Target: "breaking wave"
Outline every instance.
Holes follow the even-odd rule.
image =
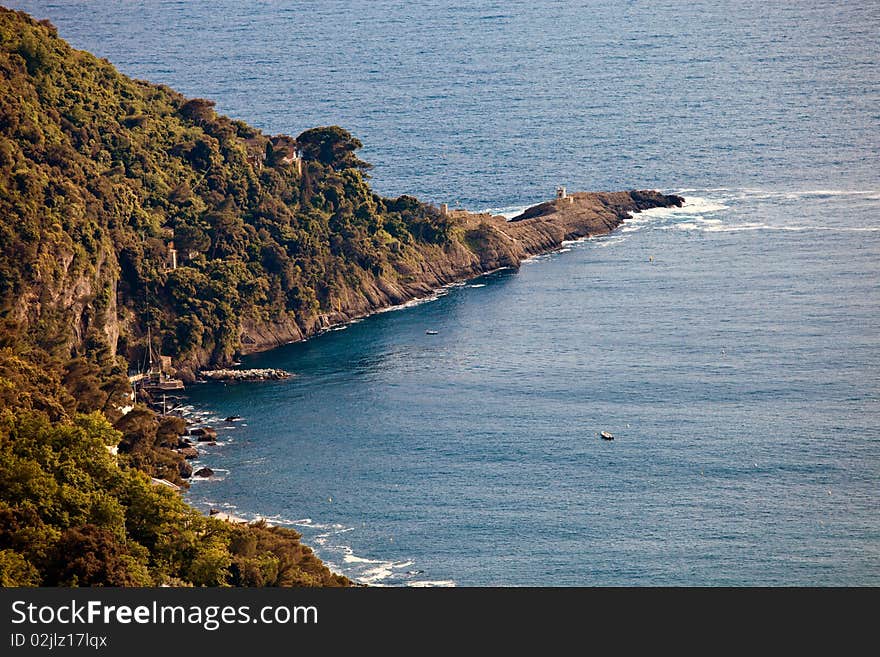
[[[309,518],[290,518],[279,515],[264,516],[242,511],[236,505],[226,502],[203,500],[194,503],[204,511],[218,510],[233,518],[251,522],[262,520],[271,525],[296,528],[303,536],[303,542],[312,547],[317,555],[331,571],[342,574],[359,583],[374,586],[455,587],[453,580],[416,579],[418,576],[427,574],[422,570],[414,570],[415,561],[411,559],[391,560],[364,557],[356,554],[354,549],[341,538],[357,529],[340,523],[321,523]]]

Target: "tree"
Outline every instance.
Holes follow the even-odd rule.
[[[7,587],[38,586],[40,583],[40,577],[35,567],[26,560],[23,556],[16,552],[11,550],[0,550],[0,586]]]
[[[186,254],[190,252],[202,252],[207,251],[211,244],[210,236],[200,227],[188,224],[180,224],[174,227],[174,240],[177,247],[182,253]]]
[[[338,126],[312,128],[299,135],[296,140],[302,154],[302,158],[307,161],[317,161],[338,171],[350,168],[365,170],[371,169],[372,165],[359,159],[354,155],[354,151],[361,148],[363,144],[346,130]]]
[[[194,98],[184,103],[179,110],[181,116],[197,124],[203,124],[214,120],[216,115],[214,111],[215,102],[213,101],[201,98]]]
[[[48,568],[48,580],[62,585],[93,586],[143,586],[151,583],[147,570],[129,554],[124,544],[108,531],[93,525],[88,524],[82,526],[68,529],[61,536],[55,558]]]

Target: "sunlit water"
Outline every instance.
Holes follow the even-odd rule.
[[[220,429],[221,441],[200,456],[219,475],[194,484],[188,496],[195,504],[296,526],[332,568],[368,583],[485,585],[880,584],[880,173],[877,3],[472,3],[384,2],[135,3],[13,2],[53,21],[73,44],[107,57],[127,73],[218,100],[218,109],[277,133],[340,122],[363,139],[378,191],[507,212],[547,197],[559,182],[573,189],[659,188],[686,196],[684,209],[643,212],[611,236],[568,245],[561,251],[439,293],[430,300],[246,360],[245,365],[281,367],[296,372],[290,381],[191,387],[190,410]],[[613,443],[597,439],[601,429],[615,433]]]

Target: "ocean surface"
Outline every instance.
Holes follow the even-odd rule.
[[[294,526],[332,568],[365,583],[398,585],[880,585],[880,36],[880,4],[873,2],[390,2],[6,2],[53,21],[70,43],[109,59],[125,73],[217,101],[218,110],[273,132],[297,133],[315,125],[342,124],[363,140],[378,192],[507,213],[552,196],[557,183],[574,190],[656,188],[686,196],[685,208],[642,212],[610,236],[573,243],[521,266],[438,291],[436,296],[246,360],[244,366],[286,368],[296,375],[285,382],[193,385],[186,403],[189,414],[220,429],[220,441],[199,458],[219,475],[193,485],[187,496],[195,505]]]

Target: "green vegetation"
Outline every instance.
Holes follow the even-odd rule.
[[[2,410],[0,418],[0,586],[60,585],[65,586],[136,586],[166,584],[182,586],[345,585],[349,581],[328,571],[292,530],[262,526],[237,526],[199,514],[170,489],[152,485],[148,476],[133,468],[119,467],[106,446],[116,445],[122,438],[101,413],[79,414],[68,422],[51,423],[44,412]]]
[[[241,346],[242,322],[289,321],[308,334],[322,313],[335,311],[344,292],[370,284],[376,276],[397,277],[395,265],[418,259],[421,246],[448,241],[451,226],[433,207],[409,198],[383,199],[372,192],[362,173],[371,166],[354,156],[361,143],[339,126],[310,129],[298,137],[268,137],[244,123],[215,114],[212,101],[186,98],[166,87],[128,79],[105,61],[69,47],[49,24],[36,22],[22,14],[4,10],[0,12],[0,276],[0,313],[20,326],[19,334],[55,355],[92,355],[104,348],[133,360],[141,355],[148,323],[165,353],[182,366],[229,362]],[[178,269],[168,268],[171,241],[178,252]],[[295,150],[302,153],[301,168],[289,160]]]
[[[282,323],[308,336],[355,293],[369,299],[379,280],[404,284],[432,249],[450,247],[456,227],[433,207],[408,197],[387,200],[373,193],[364,176],[370,165],[355,157],[361,142],[338,126],[315,128],[297,137],[267,136],[244,123],[217,114],[211,101],[187,98],[169,88],[123,77],[109,62],[69,47],[50,24],[0,7],[0,585],[344,585],[350,582],[329,572],[291,530],[261,526],[235,526],[199,515],[171,491],[150,484],[149,475],[180,482],[188,467],[172,449],[182,428],[140,406],[123,416],[120,408],[130,403],[127,370],[143,356],[147,328],[185,376],[200,365],[228,363],[240,350],[245,327]],[[177,268],[170,267],[172,242],[177,254]],[[118,458],[106,449],[118,445]]]
[[[339,126],[313,128],[297,136],[268,136],[244,123],[216,114],[212,101],[186,98],[170,88],[124,77],[108,62],[69,47],[50,24],[0,7],[0,585],[348,585],[348,579],[331,574],[291,530],[260,525],[239,526],[202,516],[166,487],[152,485],[150,475],[182,484],[189,467],[175,450],[183,427],[179,420],[159,417],[142,404],[123,414],[131,401],[128,368],[143,358],[149,333],[186,379],[200,366],[225,364],[264,334],[305,337],[332,323],[426,291],[453,278],[519,263],[525,248],[491,222],[444,214],[408,195],[391,200],[373,193],[366,180],[370,165],[355,156],[362,143]],[[635,192],[598,198],[597,225],[611,228],[626,210],[682,201]]]

